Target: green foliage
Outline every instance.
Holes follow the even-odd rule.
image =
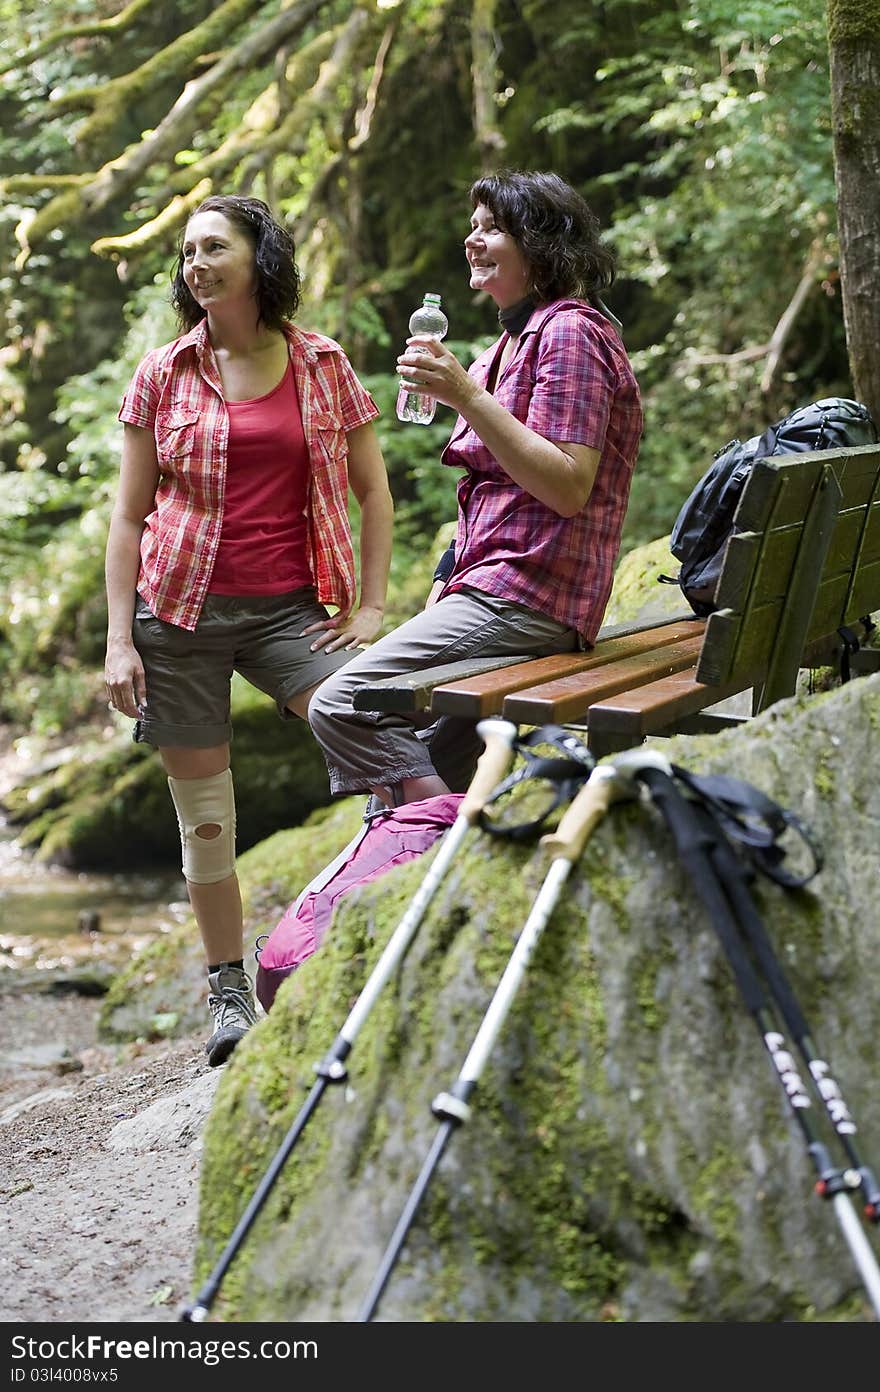
[[[127,381],[146,348],[173,336],[173,321],[167,302],[167,286],[157,279],[134,295],[128,313],[130,327],[118,358],[102,362],[89,372],[69,379],[59,387],[54,419],[66,427],[70,440],[54,474],[40,467],[0,474],[0,716],[47,734],[67,728],[94,711],[99,691],[106,619],[103,580],[103,559],[109,513],[115,489],[121,432],[116,416]]]
[[[648,144],[634,184],[634,166],[624,162],[598,180],[620,197],[612,237],[631,281],[633,359],[645,397],[647,424],[625,536],[627,546],[666,533],[688,489],[732,435],[750,436],[796,405],[838,388],[849,393],[835,264],[834,192],[823,6],[816,0],[799,7],[755,4],[744,10],[719,2],[692,8],[692,17],[677,29],[666,13],[644,31],[647,41],[636,55],[608,60],[599,74],[610,92],[597,111],[576,110],[579,126],[622,138],[632,130]],[[771,384],[762,384],[768,344],[812,257],[815,263],[815,287],[785,347],[781,368]],[[639,307],[649,302],[650,339],[640,337]]]
[[[118,468],[121,431],[117,416],[125,389],[139,361],[148,350],[174,338],[176,331],[174,318],[169,301],[169,280],[166,274],[157,274],[153,280],[136,291],[126,308],[125,317],[129,327],[118,356],[100,361],[91,371],[69,378],[59,386],[53,420],[66,427],[69,437],[65,456],[58,464],[59,474],[80,477],[90,476],[100,482],[115,478]]]

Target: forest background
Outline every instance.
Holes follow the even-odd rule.
[[[828,33],[861,50],[844,23],[858,11],[877,57],[879,23],[871,5],[677,0],[363,0],[129,0],[0,0],[0,312],[0,722],[41,737],[75,730],[103,705],[103,551],[119,456],[118,406],[127,380],[145,350],[176,335],[167,295],[176,241],[188,211],[210,192],[244,192],[265,198],[294,232],[305,289],[298,322],[339,339],[383,411],[378,428],[398,510],[389,624],[415,603],[409,583],[436,551],[437,532],[454,517],[454,476],[436,463],[453,418],[442,406],[428,429],[396,421],[394,360],[406,337],[408,317],[427,289],[441,293],[450,321],[449,345],[467,362],[497,334],[494,307],[469,291],[462,246],[470,214],[467,188],[479,171],[505,167],[554,169],[580,189],[598,213],[620,268],[607,302],[618,317],[645,396],[646,428],[621,552],[667,533],[688,490],[731,436],[749,437],[795,406],[825,395],[855,394],[843,314]]]

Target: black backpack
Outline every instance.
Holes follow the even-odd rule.
[[[671,533],[670,551],[682,563],[677,577],[659,576],[664,583],[678,583],[691,608],[702,618],[715,610],[714,598],[727,540],[735,532],[734,515],[746,481],[755,461],[764,457],[877,443],[878,432],[868,409],[862,403],[842,398],[825,398],[798,409],[744,443],[736,438],[715,454],[713,464],[700,479],[679,512]]]

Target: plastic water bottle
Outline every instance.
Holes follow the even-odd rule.
[[[439,341],[446,335],[449,321],[440,308],[441,298],[438,294],[426,293],[422,305],[413,313],[409,321],[410,334],[429,336]],[[397,401],[397,416],[402,421],[428,425],[433,419],[436,408],[436,398],[423,392],[418,392],[413,386],[402,380]],[[412,351],[423,352],[428,350],[412,344]]]

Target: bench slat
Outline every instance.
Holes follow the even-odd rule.
[[[657,732],[688,716],[704,711],[707,707],[750,688],[752,682],[738,680],[721,687],[709,686],[698,681],[692,669],[683,669],[633,690],[626,691],[591,705],[587,717],[589,732],[625,734],[632,737],[633,744],[650,734]]]
[[[483,657],[477,656],[427,668],[370,683],[358,688],[353,697],[354,710],[411,713],[430,709],[431,694],[435,688],[489,673],[541,660],[523,653],[518,655]],[[611,625],[601,628],[595,647],[590,653],[561,655],[550,661],[590,659],[610,639],[625,638],[641,646],[673,641],[683,633],[693,633],[695,623],[705,624],[688,611],[660,619],[655,619],[634,625]],[[515,681],[509,689],[515,689]]]
[[[448,681],[452,677],[464,676],[466,672],[475,675],[502,667],[526,663],[530,660],[527,655],[514,655],[506,657],[476,657],[400,675],[358,688],[354,693],[352,703],[355,710],[386,712],[411,713],[428,709],[434,685]]]
[[[856,578],[843,622],[851,623],[863,615],[874,613],[880,610],[880,558],[865,566]]]
[[[724,558],[724,565],[716,596],[717,607],[738,610],[743,607],[742,598],[753,575],[750,602],[762,604],[774,598],[783,599],[794,566],[801,535],[801,527],[786,526],[767,533],[764,539],[757,533],[737,533],[730,538]],[[852,508],[840,514],[836,521],[822,574],[851,573],[854,558],[862,536],[861,560],[865,561],[880,553],[880,504],[875,504],[869,512],[865,506]]]
[[[679,643],[672,644],[656,651],[622,659],[560,680],[524,689],[507,697],[502,708],[502,715],[515,723],[541,724],[550,721],[564,723],[571,720],[581,720],[594,702],[686,668],[694,668],[700,651],[701,639],[698,635]]]
[[[553,682],[604,666],[622,657],[662,650],[696,634],[698,641],[702,636],[704,621],[694,618],[645,630],[631,636],[603,639],[589,652],[534,658],[503,670],[434,687],[430,707],[432,714],[456,716],[469,719],[479,719],[500,713],[507,697],[520,689],[546,682]]]
[[[871,446],[867,452],[857,457],[855,453],[841,463],[830,461],[840,484],[843,496],[842,506],[843,510],[865,506],[876,493],[878,474],[880,467],[880,450],[875,446]]]
[[[761,531],[766,524],[777,490],[782,492],[775,504],[774,525],[800,524],[805,516],[810,498],[826,465],[832,467],[842,491],[844,508],[866,502],[871,490],[871,482],[880,467],[880,446],[868,445],[845,450],[816,451],[797,455],[769,457],[755,462],[748,479],[736,513],[736,526],[744,531]]]
[[[747,479],[734,519],[737,530],[762,532],[770,525],[776,527],[801,524],[822,475],[825,452],[788,458],[784,457],[762,459],[755,462]]]

